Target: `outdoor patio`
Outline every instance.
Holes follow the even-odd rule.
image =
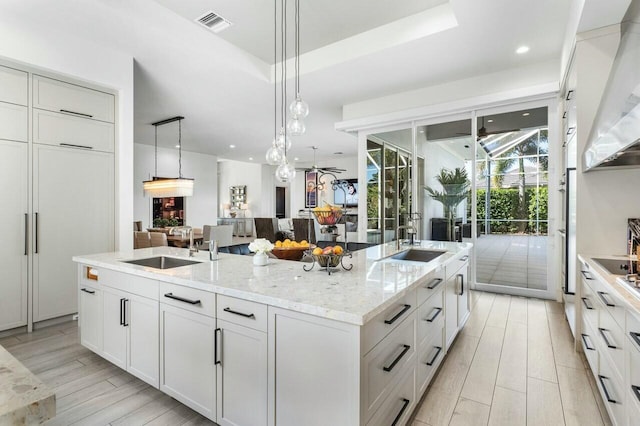
[[[511,235],[481,235],[477,240],[476,254],[477,258],[476,265],[477,269],[476,278],[477,283],[484,283],[545,290],[547,286],[547,236]]]

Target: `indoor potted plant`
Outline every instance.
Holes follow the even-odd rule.
[[[271,242],[263,238],[258,238],[253,241],[248,247],[250,251],[256,253],[253,257],[253,264],[257,266],[263,266],[267,264],[268,260],[267,254],[273,250],[274,246]]]
[[[442,191],[438,191],[428,186],[424,188],[433,199],[442,203],[444,217],[447,221],[447,240],[451,241],[455,240],[455,222],[456,210],[459,204],[466,199],[470,186],[470,182],[468,178],[467,171],[463,168],[456,168],[453,170],[442,168],[436,178],[442,187]]]

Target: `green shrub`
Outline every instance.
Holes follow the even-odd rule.
[[[518,213],[519,197],[518,188],[497,188],[491,189],[490,196],[490,217],[496,219],[500,219],[500,221],[494,220],[490,220],[491,233],[514,233],[518,231],[518,226],[521,222],[512,221],[518,219],[528,220],[525,232],[530,233],[536,233],[535,221],[536,219],[536,202],[539,202],[539,220],[548,220],[548,187],[540,187],[537,191],[536,188],[525,188],[525,202],[527,217],[519,217]],[[485,199],[486,189],[479,189],[477,192],[477,209],[479,225],[484,230],[484,219],[486,218]],[[548,228],[547,223],[540,222],[539,233],[546,233]]]

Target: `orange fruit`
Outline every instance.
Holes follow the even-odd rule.
[[[313,249],[312,254],[315,255],[322,255],[323,253],[323,252],[322,248],[318,247],[317,247]]]
[[[343,252],[343,248],[340,246],[338,245],[333,248],[333,253],[336,255],[341,255]]]

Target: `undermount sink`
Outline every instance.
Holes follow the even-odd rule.
[[[125,261],[122,262],[132,264],[154,268],[159,269],[168,269],[196,264],[202,262],[184,259],[162,256],[148,258]]]
[[[431,250],[415,249],[409,249],[398,253],[390,257],[391,259],[409,261],[429,262],[446,253],[446,251]]]

